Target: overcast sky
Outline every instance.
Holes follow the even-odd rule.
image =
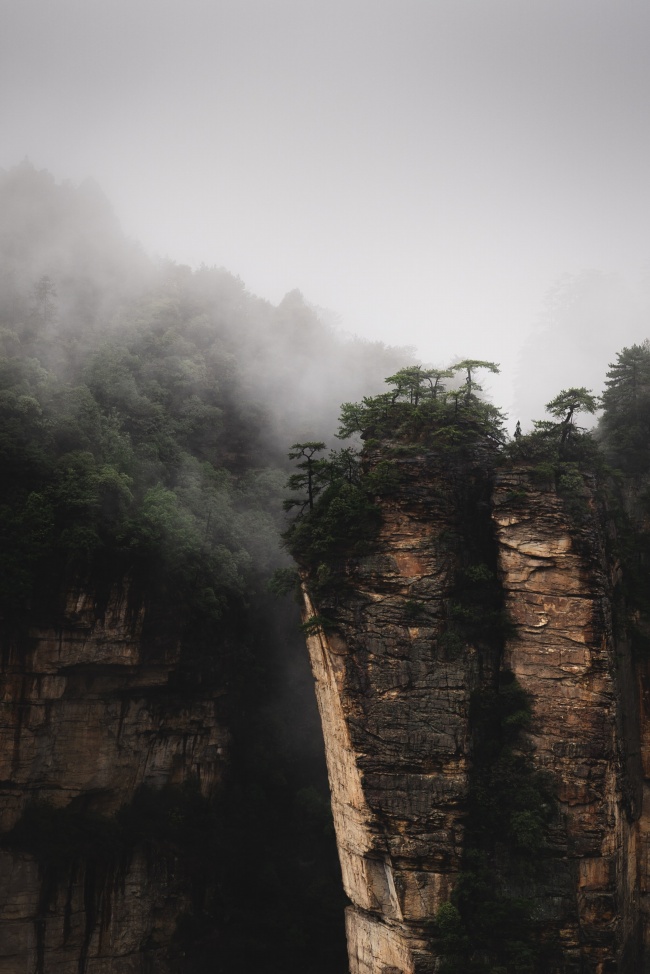
[[[27,155],[34,165],[75,183],[93,176],[107,193],[125,230],[149,250],[185,263],[224,266],[242,278],[250,290],[275,302],[297,287],[309,301],[336,312],[341,328],[394,344],[414,344],[424,360],[442,364],[455,354],[500,360],[507,375],[494,394],[507,407],[518,348],[540,315],[544,296],[562,274],[593,268],[621,274],[633,291],[650,264],[650,3],[638,0],[0,0],[0,167],[8,168]],[[612,323],[613,351],[636,339],[621,322]],[[549,397],[557,392],[549,376]]]

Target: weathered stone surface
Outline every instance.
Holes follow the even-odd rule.
[[[139,785],[179,784],[192,776],[207,796],[223,776],[229,736],[217,717],[215,699],[201,692],[183,696],[170,688],[169,679],[179,659],[175,645],[154,657],[143,649],[143,614],[129,611],[126,591],[115,590],[100,614],[90,593],[71,594],[60,630],[33,630],[26,646],[8,648],[0,678],[0,830],[9,831],[29,802],[39,798],[59,807],[81,798],[89,810],[108,816],[130,801]],[[167,861],[150,862],[138,852],[109,875],[92,877],[79,862],[48,876],[29,855],[3,850],[0,868],[0,974],[17,974],[22,971],[67,974],[143,974],[148,970],[167,971],[165,956],[179,915],[188,905],[188,880]]]
[[[583,500],[591,512],[581,526],[572,523],[553,486],[537,486],[526,469],[500,470],[494,490],[492,513],[505,606],[515,627],[497,659],[488,645],[453,644],[443,638],[455,576],[463,550],[468,493],[453,470],[442,470],[431,456],[394,461],[407,473],[396,496],[383,503],[383,523],[374,555],[348,566],[347,588],[335,603],[311,599],[306,579],[305,618],[322,614],[334,620],[335,632],[313,634],[308,641],[324,730],[336,828],[346,891],[353,902],[346,915],[351,974],[415,974],[436,969],[436,955],[425,926],[452,891],[463,852],[463,817],[471,759],[468,703],[471,690],[494,677],[495,666],[511,670],[532,698],[534,721],[529,733],[533,762],[554,780],[559,812],[549,831],[549,846],[538,878],[521,895],[533,896],[535,917],[561,945],[563,959],[553,974],[645,971],[640,942],[648,883],[647,813],[641,807],[639,747],[634,678],[626,646],[615,646],[611,621],[611,585],[602,543],[604,522],[586,479]],[[647,775],[650,762],[650,721],[642,719],[641,748]],[[466,480],[490,474],[466,465]],[[483,504],[480,489],[473,489],[477,508]],[[640,691],[648,713],[650,693]]]
[[[169,943],[179,912],[190,905],[186,877],[181,868],[177,877],[169,861],[150,862],[139,852],[127,863],[100,876],[90,876],[82,866],[72,866],[63,871],[44,910],[42,901],[43,875],[33,858],[1,851],[0,856],[0,916],[2,920],[0,943],[0,974],[17,974],[21,972],[76,972],[83,970],[85,974],[138,974],[150,968],[165,974],[173,969],[169,963]],[[88,909],[89,896],[95,906],[91,914]],[[146,961],[142,954],[146,944]]]
[[[573,522],[553,487],[536,484],[527,470],[500,471],[494,494],[494,517],[499,545],[499,561],[507,610],[516,627],[516,635],[506,642],[504,661],[533,699],[534,724],[531,730],[535,765],[553,774],[562,824],[553,830],[559,875],[565,857],[572,880],[571,894],[552,908],[540,907],[558,923],[565,956],[578,958],[583,970],[593,971],[641,969],[638,953],[631,967],[625,959],[639,923],[638,881],[635,872],[638,825],[628,799],[626,744],[622,730],[622,712],[626,704],[611,622],[610,585],[602,541],[604,525],[586,481],[582,501],[593,513],[580,524]]]
[[[334,814],[345,888],[353,904],[347,916],[351,974],[377,974],[382,971],[417,972],[430,970],[433,957],[425,925],[448,898],[460,865],[469,756],[469,697],[480,678],[481,662],[477,649],[467,644],[460,652],[441,638],[446,628],[446,602],[454,585],[459,557],[453,473],[440,469],[434,456],[400,460],[404,486],[385,504],[377,554],[350,565],[349,592],[335,607],[315,605],[305,590],[305,618],[322,613],[337,620],[336,634],[315,633],[308,641],[325,738]]]

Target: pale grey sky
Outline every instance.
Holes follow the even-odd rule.
[[[340,328],[396,344],[415,344],[424,360],[443,363],[456,354],[500,360],[507,375],[491,385],[501,405],[509,405],[518,349],[540,315],[545,295],[562,274],[592,269],[624,275],[620,293],[636,307],[633,318],[612,322],[611,353],[643,337],[650,255],[650,3],[638,0],[0,0],[0,166],[9,168],[25,156],[60,179],[95,178],[107,193],[125,229],[149,250],[192,265],[218,264],[241,276],[251,291],[276,302],[292,288],[339,315]],[[558,391],[551,375],[542,377],[548,399]],[[609,347],[598,320],[600,346]]]

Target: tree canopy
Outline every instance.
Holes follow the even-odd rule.
[[[496,373],[500,370],[495,363],[480,360],[466,359],[446,369],[435,369],[414,365],[400,370],[385,380],[392,388],[389,392],[365,398],[359,403],[346,402],[342,405],[338,437],[344,439],[358,432],[365,439],[399,439],[459,446],[472,440],[484,438],[495,444],[504,442],[504,417],[500,410],[477,395],[481,390],[473,374],[481,369]],[[464,385],[449,389],[447,380],[452,380],[459,373],[465,373]]]
[[[603,446],[611,461],[617,466],[630,473],[641,473],[650,469],[650,341],[624,348],[618,355],[615,362],[610,365],[602,398],[604,410],[599,429]]]

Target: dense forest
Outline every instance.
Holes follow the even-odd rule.
[[[175,692],[227,687],[222,706],[233,739],[228,784],[207,801],[188,786],[155,798],[143,791],[111,821],[77,817],[71,822],[50,808],[47,794],[3,841],[31,851],[47,864],[72,855],[99,856],[137,841],[146,840],[195,858],[197,866],[196,908],[178,927],[178,970],[323,974],[346,970],[342,895],[329,807],[322,743],[292,585],[296,579],[289,552],[326,592],[335,587],[342,558],[369,550],[380,515],[375,499],[391,491],[390,450],[423,447],[453,458],[479,444],[492,455],[525,462],[552,479],[580,519],[576,478],[585,465],[597,470],[618,506],[618,542],[628,570],[621,595],[636,650],[645,652],[648,608],[642,572],[650,550],[647,531],[631,527],[630,516],[650,510],[646,481],[650,464],[650,346],[626,347],[610,367],[601,401],[584,387],[559,391],[531,433],[508,440],[501,411],[481,397],[477,377],[495,363],[466,359],[443,371],[412,364],[414,352],[339,336],[296,290],[276,307],[249,293],[241,280],[222,268],[190,269],[167,260],[152,261],[124,237],[98,187],[60,185],[27,163],[0,175],[0,593],[3,646],[28,640],[31,625],[55,623],[69,590],[91,588],[100,604],[117,579],[129,579],[131,600],[147,609],[146,639],[155,653],[169,641],[181,645]],[[358,444],[388,450],[386,463],[365,470]],[[602,407],[602,418],[594,433],[580,428],[579,417]],[[340,448],[335,430],[355,445]]]

